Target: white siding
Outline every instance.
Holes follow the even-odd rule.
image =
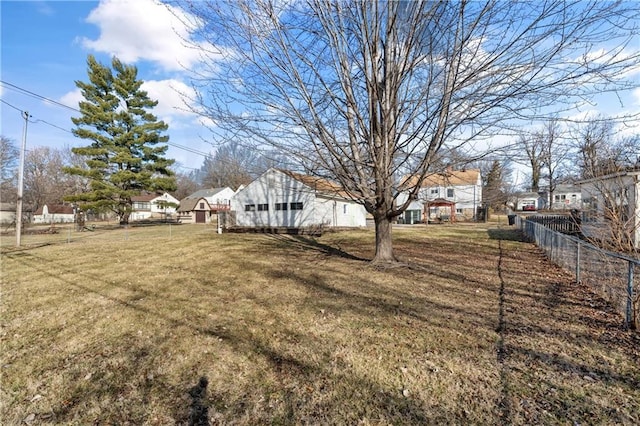
[[[41,215],[33,215],[33,223],[38,224],[61,223],[73,223],[75,219],[75,214],[49,213],[48,206],[44,205]]]
[[[605,195],[614,198],[616,193],[626,191],[626,199],[628,203],[630,212],[629,221],[626,225],[627,232],[631,234],[636,248],[640,248],[640,183],[637,175],[625,175],[612,178],[586,182],[581,185],[581,192],[583,204],[583,217],[582,230],[585,235],[589,237],[603,239],[609,238],[613,230],[604,216]],[[591,207],[595,206],[595,212]]]
[[[232,210],[236,211],[236,222],[237,226],[276,227],[304,227],[321,225],[330,226],[366,226],[366,216],[363,207],[349,201],[337,199],[319,198],[313,189],[285,174],[273,169],[271,169],[234,195],[231,202]],[[292,209],[292,203],[302,203],[302,210],[296,210]],[[286,205],[286,209],[276,209],[277,205]],[[248,205],[253,206],[252,212],[245,209]]]
[[[315,204],[316,216],[316,222],[329,226],[342,227],[362,227],[366,226],[366,212],[363,206],[347,200],[341,199],[333,199],[318,197]]]

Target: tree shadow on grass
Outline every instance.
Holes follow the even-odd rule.
[[[267,234],[266,235],[270,238],[283,244],[290,248],[295,248],[310,251],[314,251],[329,256],[335,256],[347,259],[365,262],[369,262],[371,260],[354,255],[343,250],[341,248],[322,243],[313,238],[302,235]]]
[[[209,426],[209,419],[207,397],[207,391],[208,381],[207,377],[202,376],[196,385],[189,389],[189,394],[191,398],[191,402],[189,410],[188,426]]]
[[[521,242],[525,241],[522,234],[519,229],[511,228],[506,229],[502,228],[497,229],[488,229],[487,231],[489,238],[494,240],[509,241],[514,241]]]

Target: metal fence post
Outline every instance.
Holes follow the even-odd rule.
[[[576,253],[576,265],[575,269],[576,279],[576,283],[579,284],[581,280],[580,277],[580,272],[581,250],[581,246],[580,241],[577,242]]]
[[[626,319],[625,324],[626,328],[635,328],[635,322],[633,316],[633,302],[634,290],[633,286],[634,274],[634,264],[630,259],[628,262],[628,271],[627,294]]]

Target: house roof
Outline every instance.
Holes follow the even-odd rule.
[[[520,199],[529,198],[533,198],[537,199],[542,197],[536,192],[525,192],[523,193],[517,194],[517,197]]]
[[[568,184],[557,184],[554,191],[555,194],[562,193],[580,193],[580,187],[576,185]]]
[[[618,178],[626,176],[640,176],[640,167],[636,166],[628,170],[624,170],[614,173],[582,180],[577,183],[582,184]]]
[[[445,198],[437,198],[433,200],[428,200],[424,203],[431,206],[454,206],[456,203],[454,201],[443,199]]]
[[[185,198],[189,199],[205,197],[212,197],[226,189],[229,189],[226,187],[222,187],[218,188],[212,188],[199,190],[190,195]]]
[[[441,173],[433,173],[426,176],[422,183],[422,187],[451,186],[471,185],[475,185],[478,183],[480,176],[480,170],[476,169],[469,169],[465,170],[452,170]],[[417,177],[413,176],[407,176],[402,182],[412,184],[412,182],[416,182]]]
[[[337,184],[326,179],[314,176],[302,174],[282,169],[275,169],[280,172],[300,182],[314,190],[317,191],[318,195],[338,196],[347,199],[351,199],[348,192],[344,188]]]
[[[154,194],[143,194],[139,195],[130,197],[132,201],[137,202],[148,202],[158,197],[158,195]]]
[[[49,214],[74,214],[73,206],[67,205],[46,205],[46,204],[36,209],[35,215],[42,215],[43,213],[44,206],[47,206]]]
[[[191,198],[187,197],[180,201],[180,205],[177,210],[177,212],[188,212],[196,210],[196,207],[200,201],[206,202],[206,211],[211,209],[207,200],[203,197],[195,198]]]

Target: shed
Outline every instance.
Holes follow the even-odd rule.
[[[180,201],[180,205],[177,210],[178,220],[184,223],[208,223],[212,221],[212,210],[210,204],[203,196],[199,198],[185,198]]]

